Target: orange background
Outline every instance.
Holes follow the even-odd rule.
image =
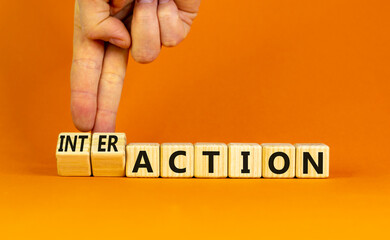
[[[331,178],[324,180],[246,180],[89,178],[65,178],[56,176],[55,146],[59,132],[74,131],[70,113],[70,86],[69,82],[72,48],[73,1],[0,1],[0,132],[0,239],[22,238],[29,239],[36,237],[53,239],[78,237],[91,238],[125,237],[216,238],[248,237],[261,238],[322,238],[380,236],[384,239],[389,237],[390,191],[389,125],[390,121],[390,16],[389,1],[371,0],[286,1],[270,0],[233,1],[211,0],[202,2],[200,12],[187,39],[176,48],[164,49],[156,62],[143,66],[130,59],[117,122],[117,132],[126,132],[128,142],[292,142],[324,142],[331,147]]]

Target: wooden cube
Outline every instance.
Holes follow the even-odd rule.
[[[295,144],[296,150],[296,178],[325,178],[329,177],[329,147],[324,144],[314,144],[316,143],[311,144],[307,144],[300,143],[302,144]]]
[[[294,178],[295,174],[295,148],[292,144],[282,143],[266,143],[262,144],[263,160],[263,178]]]
[[[227,167],[228,163],[227,154],[227,145],[223,143],[195,143],[195,163],[194,168],[195,172],[194,173],[195,177],[204,178],[223,178],[227,177]]]
[[[126,153],[125,152],[126,141],[126,137],[125,133],[94,133],[92,137],[91,159],[92,167],[92,171],[94,176],[125,176]]]
[[[161,165],[161,177],[185,177],[189,178],[194,176],[194,148],[193,144],[189,143],[163,143],[161,146],[161,159],[160,157]]]
[[[58,139],[56,152],[57,166],[58,175],[63,176],[91,176],[90,150],[91,138],[91,133],[60,133]]]
[[[126,176],[129,177],[159,177],[160,173],[160,145],[157,143],[132,143],[127,145],[126,150],[127,155]]]
[[[229,151],[229,155],[228,159],[229,165],[228,173],[229,177],[234,178],[260,178],[262,174],[262,148],[259,144],[255,143],[231,143],[228,145]]]

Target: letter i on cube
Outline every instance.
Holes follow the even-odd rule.
[[[91,176],[90,150],[91,142],[91,133],[60,133],[58,138],[56,154],[58,175],[63,176]]]

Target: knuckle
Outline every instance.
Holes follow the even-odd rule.
[[[181,42],[184,40],[185,36],[183,32],[185,31],[179,31],[171,29],[173,32],[168,33],[170,34],[164,34],[162,37],[162,44],[166,47],[172,47],[176,46]]]
[[[96,35],[93,27],[89,26],[83,26],[82,31],[84,33],[85,37],[90,39],[94,39],[95,35]]]
[[[162,19],[171,19],[173,17],[171,9],[167,8],[159,8],[157,13],[159,18]]]
[[[123,83],[124,79],[124,75],[118,73],[110,72],[102,72],[101,79],[106,82],[113,85],[121,85]]]
[[[177,46],[179,42],[173,39],[168,39],[163,41],[163,45],[166,47],[172,47]]]
[[[179,36],[167,36],[166,38],[162,40],[162,44],[166,47],[173,47],[178,45],[184,38],[185,37]]]
[[[80,107],[85,107],[85,105],[79,105],[81,106],[77,105],[80,104],[84,101],[87,101],[94,102],[97,96],[97,94],[91,90],[89,89],[71,89],[72,100],[72,104],[75,104],[75,106]]]
[[[73,65],[73,67],[78,67],[86,69],[101,70],[101,63],[100,63],[95,60],[87,58],[80,58],[76,59],[73,59],[72,63]]]
[[[100,107],[101,108],[97,108],[97,110],[98,114],[109,115],[114,115],[114,117],[117,113],[117,110],[113,109],[104,108]]]
[[[135,22],[149,22],[154,21],[156,17],[156,13],[155,12],[147,11],[136,11],[134,13],[132,21]]]

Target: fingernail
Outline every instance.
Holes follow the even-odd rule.
[[[152,3],[155,1],[153,0],[137,0],[137,3]]]
[[[159,0],[159,4],[167,3],[171,0]]]

